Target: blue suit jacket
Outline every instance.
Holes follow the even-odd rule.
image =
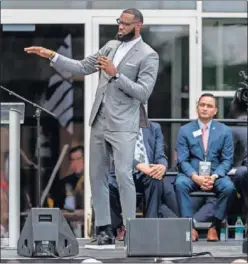
[[[168,164],[167,157],[165,156],[164,147],[164,140],[162,132],[161,127],[158,123],[153,122],[149,122],[149,126],[145,128],[142,128],[143,136],[143,138],[146,150],[149,162],[149,163],[158,164],[162,164],[166,166],[167,168]],[[112,185],[117,186],[116,183],[114,169],[113,167],[110,174],[109,181]],[[141,173],[136,173],[136,177],[139,178],[143,173],[139,172]],[[134,160],[134,165],[136,168],[136,165],[141,162]]]
[[[230,128],[223,124],[213,120],[209,132],[207,160],[211,162],[211,174],[217,174],[221,177],[225,177],[232,167],[234,150],[232,134]],[[201,135],[194,137],[193,132],[200,129],[197,119],[181,127],[179,131],[176,147],[177,155],[177,159],[179,172],[183,173],[190,177],[194,172],[198,174],[199,170],[199,161],[204,161],[204,150]]]

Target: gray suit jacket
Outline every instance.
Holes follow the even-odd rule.
[[[93,125],[104,95],[106,94],[105,108],[106,125],[106,129],[110,131],[118,131],[137,132],[139,128],[140,114],[140,104],[147,101],[153,90],[156,80],[158,71],[159,61],[158,55],[151,47],[141,40],[140,39],[121,61],[117,68],[118,73],[120,73],[120,77],[116,80],[109,82],[111,78],[103,70],[101,73],[98,87],[96,92],[95,99],[91,113],[89,125]],[[75,75],[86,75],[91,74],[97,71],[95,67],[98,56],[108,56],[109,59],[113,60],[115,54],[121,42],[115,40],[111,40],[95,54],[86,58],[81,61],[70,59],[60,55],[54,65],[56,67],[70,72]]]

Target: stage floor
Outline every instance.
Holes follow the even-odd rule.
[[[80,239],[79,242],[80,248],[79,255],[75,257],[65,258],[27,258],[18,256],[16,250],[11,249],[3,245],[7,242],[2,241],[1,246],[1,263],[80,263],[84,260],[90,257],[101,261],[105,263],[153,263],[156,261],[152,258],[127,258],[123,242],[118,242],[115,250],[88,250],[84,248],[85,243],[89,241],[85,239]],[[213,255],[213,259],[211,256],[202,256],[186,258],[164,258],[161,260],[157,260],[157,262],[164,263],[230,263],[236,259],[242,259],[247,260],[247,256],[242,253],[242,243],[232,240],[225,242],[207,242],[203,240],[193,243],[193,253],[209,252]]]

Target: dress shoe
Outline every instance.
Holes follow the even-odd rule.
[[[126,231],[125,226],[121,226],[117,231],[117,235],[116,240],[120,241],[124,241],[126,233]]]
[[[219,240],[216,228],[213,227],[209,229],[208,232],[207,237],[207,241],[212,242],[219,241]]]
[[[112,228],[108,226],[103,230],[98,233],[95,239],[93,239],[90,243],[85,245],[85,248],[90,249],[115,249],[115,238],[112,231]]]
[[[199,236],[197,231],[194,229],[192,229],[192,242],[194,242],[198,241]]]

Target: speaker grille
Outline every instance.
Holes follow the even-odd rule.
[[[192,256],[192,244],[191,233],[192,223],[191,219],[186,219],[180,218],[174,219],[132,219],[128,220],[127,225],[127,251],[129,256],[158,256],[163,257]]]

